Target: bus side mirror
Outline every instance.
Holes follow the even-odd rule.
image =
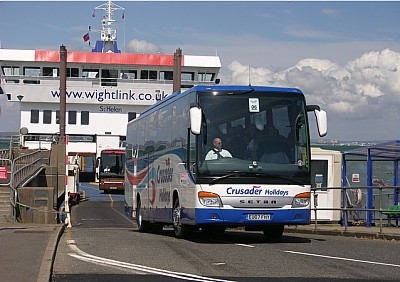
[[[321,108],[317,105],[307,105],[306,108],[307,112],[311,112],[313,111],[316,117],[316,119],[319,135],[320,137],[324,137],[327,133],[327,115],[325,111],[320,109]]]
[[[202,112],[200,107],[196,106],[192,106],[190,109],[189,113],[190,125],[191,132],[196,135],[200,135],[202,116]]]
[[[327,115],[325,111],[323,110],[316,110],[318,109],[314,110],[314,111],[316,118],[319,135],[320,137],[324,137],[327,133]]]

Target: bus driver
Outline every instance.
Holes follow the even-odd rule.
[[[230,152],[228,150],[222,149],[222,142],[220,138],[219,137],[215,137],[217,138],[214,138],[213,143],[214,148],[210,150],[207,154],[205,158],[205,160],[211,160],[223,158],[228,157],[232,158],[232,156]]]

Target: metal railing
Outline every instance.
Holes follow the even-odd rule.
[[[369,227],[374,225],[379,227],[380,233],[383,230],[384,222],[390,222],[393,218],[396,222],[396,227],[400,218],[400,211],[394,211],[389,207],[398,206],[399,204],[399,197],[400,187],[396,186],[359,186],[355,187],[341,187],[311,188],[313,198],[314,196],[314,205],[311,209],[314,214],[314,219],[315,229],[318,229],[318,211],[340,211],[340,220],[345,232],[350,224],[350,218],[362,222],[364,226]],[[318,191],[328,191],[330,190],[340,190],[341,194],[341,205],[337,207],[318,207],[317,201],[315,199]],[[395,215],[394,217],[388,217],[386,213],[391,213]],[[357,193],[361,193],[361,199],[357,199]]]
[[[34,173],[38,171],[48,158],[43,155],[46,150],[37,150],[35,151],[26,153],[22,152],[12,161],[12,168],[11,175],[12,173],[11,186],[12,188],[16,188],[20,186],[23,182],[29,179]]]
[[[6,187],[10,187],[10,215],[16,220],[16,207],[18,198],[18,194],[17,188],[24,185],[29,182],[30,179],[36,176],[36,173],[42,169],[44,164],[48,162],[47,150],[38,150],[34,151],[28,150],[15,149],[11,150],[2,150],[0,154],[3,158],[0,158],[0,166],[3,170],[3,174],[8,174],[0,179],[0,186]],[[7,153],[4,151],[10,151]],[[3,157],[7,156],[7,158]]]
[[[113,86],[119,86],[129,84],[147,83],[158,84],[172,85],[174,80],[170,79],[166,79],[154,78],[155,79],[147,78],[142,79],[134,78],[108,78],[86,77],[67,77],[67,81],[75,84],[90,83],[94,85]],[[6,84],[18,85],[19,84],[31,84],[52,85],[59,84],[59,76],[54,77],[52,76],[35,76],[13,75],[7,75],[2,77]],[[207,85],[214,84],[214,80],[192,80],[182,79],[181,82],[182,85],[188,84],[199,85]]]

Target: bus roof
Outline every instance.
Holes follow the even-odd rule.
[[[297,88],[273,87],[267,86],[262,86],[240,85],[208,85],[210,86],[204,85],[199,85],[191,88],[184,92],[193,91],[207,91],[205,90],[214,91],[212,90],[218,91],[228,90],[237,91],[246,91],[250,90],[261,91],[274,92],[278,92],[297,93],[302,94],[301,90]]]
[[[105,153],[110,154],[125,154],[125,149],[103,149],[101,152],[101,154]]]

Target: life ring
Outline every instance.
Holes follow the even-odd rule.
[[[357,188],[355,191],[356,200],[356,204],[357,206],[361,206],[362,202],[362,192],[360,188]]]

